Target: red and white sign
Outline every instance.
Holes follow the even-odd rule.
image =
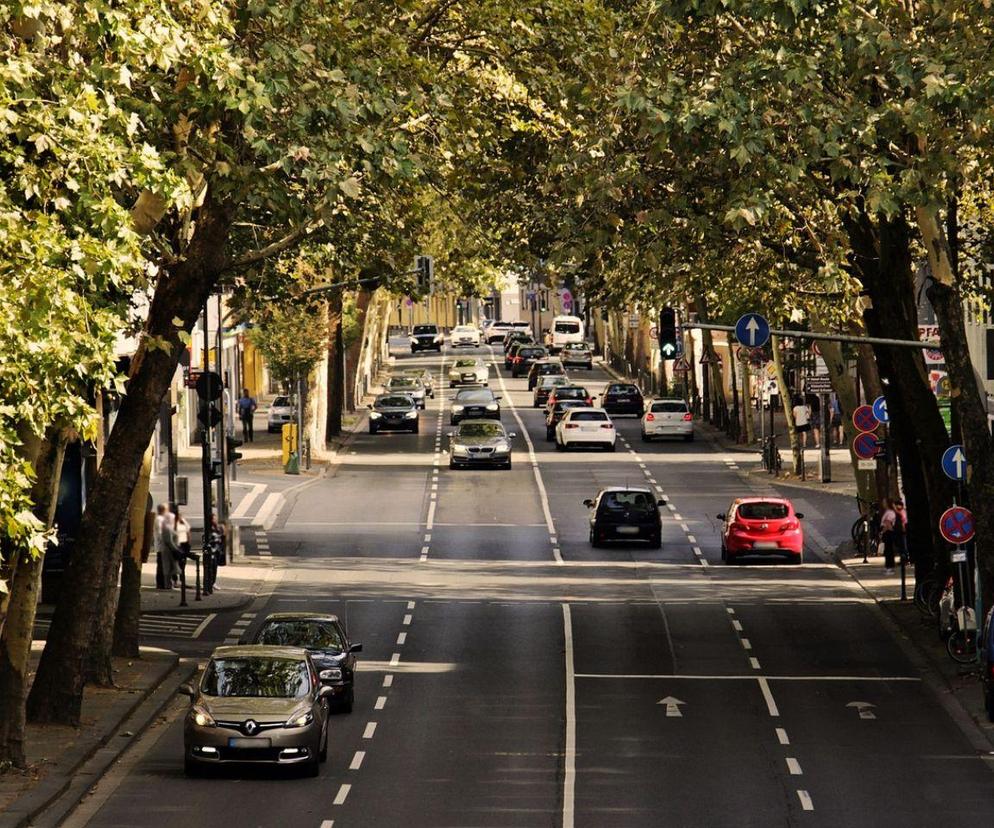
[[[938,341],[940,338],[938,326],[932,325],[918,325],[919,339],[923,341]],[[944,358],[941,351],[936,349],[924,349],[924,355],[926,364],[930,366],[944,364]]]

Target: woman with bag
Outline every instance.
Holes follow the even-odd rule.
[[[899,519],[896,511],[889,498],[883,498],[882,503],[883,509],[880,520],[881,540],[885,562],[885,575],[894,573],[895,563],[894,553],[897,540],[897,532],[896,525]]]

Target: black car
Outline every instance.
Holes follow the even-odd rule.
[[[392,429],[405,430],[417,434],[419,430],[419,424],[418,405],[412,397],[398,393],[389,393],[378,396],[370,406],[369,423],[369,434],[375,434],[381,430]]]
[[[477,419],[500,419],[500,407],[499,402],[501,397],[495,396],[490,388],[474,388],[460,390],[455,396],[453,400],[450,417],[450,423],[454,425],[462,420]]]
[[[548,357],[548,352],[543,346],[533,345],[523,345],[517,349],[513,358],[511,368],[512,376],[516,378],[528,371],[533,363]]]
[[[356,666],[355,654],[362,651],[362,644],[352,644],[343,625],[334,614],[296,612],[271,613],[261,625],[250,643],[263,645],[300,647],[307,650],[323,684],[333,689],[332,698],[344,712],[351,712],[354,702],[354,677]]]
[[[421,351],[435,351],[441,353],[444,341],[444,337],[439,329],[437,325],[431,324],[414,325],[410,337],[410,348],[412,354]]]
[[[492,420],[465,420],[460,423],[457,431],[451,435],[449,469],[483,466],[495,466],[506,469],[512,469],[512,452],[511,439],[516,436],[514,432],[505,432],[503,425]]]
[[[505,335],[503,341],[503,349],[505,354],[515,345],[521,343],[534,343],[533,337],[526,333],[514,330],[512,330]]]
[[[505,351],[504,362],[505,369],[509,370],[512,368],[514,360],[518,350],[522,347],[536,344],[530,341],[516,341]]]
[[[542,359],[532,363],[528,372],[528,390],[533,390],[538,381],[538,378],[543,376],[558,375],[565,376],[566,372],[562,363],[556,359]]]
[[[565,399],[557,400],[546,412],[546,441],[553,441],[555,438],[555,432],[556,426],[570,408],[585,407],[589,407],[586,401],[582,399]]]
[[[601,406],[612,415],[621,415],[628,414],[641,417],[644,412],[644,401],[641,391],[636,385],[628,383],[613,383],[608,385],[601,398]]]
[[[593,355],[591,348],[587,343],[583,342],[565,344],[560,353],[560,358],[564,365],[569,366],[576,366],[588,369],[592,369]]]
[[[599,547],[607,542],[640,540],[647,541],[650,547],[656,549],[661,548],[661,520],[659,507],[666,504],[665,499],[657,500],[651,489],[640,487],[610,487],[602,490],[594,500],[585,500],[584,504],[590,509],[589,539],[592,547]]]

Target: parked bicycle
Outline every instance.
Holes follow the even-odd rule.
[[[775,475],[779,475],[782,467],[782,457],[776,443],[776,435],[772,435],[764,438],[762,452],[762,460],[764,469],[768,472]]]
[[[860,511],[860,515],[854,522],[851,529],[851,535],[857,555],[862,555],[865,564],[870,554],[875,554],[880,535],[880,512],[877,504],[857,496],[857,505]]]

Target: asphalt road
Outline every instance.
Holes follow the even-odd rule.
[[[254,628],[268,611],[309,608],[338,611],[364,649],[354,713],[334,717],[329,760],[316,780],[254,770],[189,781],[182,773],[182,698],[68,823],[97,826],[394,826],[436,828],[463,826],[906,826],[987,824],[994,809],[994,774],[910,661],[867,597],[844,573],[808,552],[804,566],[722,566],[715,517],[737,495],[769,490],[708,441],[639,443],[637,419],[619,420],[619,451],[555,453],[523,382],[500,373],[491,383],[503,399],[503,422],[516,436],[514,469],[449,471],[445,458],[448,384],[440,381],[417,434],[359,435],[336,473],[300,493],[266,538],[282,577],[252,608],[210,626],[216,642]],[[584,500],[604,485],[649,482],[672,503],[664,513],[663,549],[589,547]],[[830,544],[846,536],[853,506],[838,497],[803,494],[795,499],[812,537]],[[411,357],[398,351],[398,364],[442,368],[452,355]],[[609,377],[597,368],[573,376],[599,392]]]

